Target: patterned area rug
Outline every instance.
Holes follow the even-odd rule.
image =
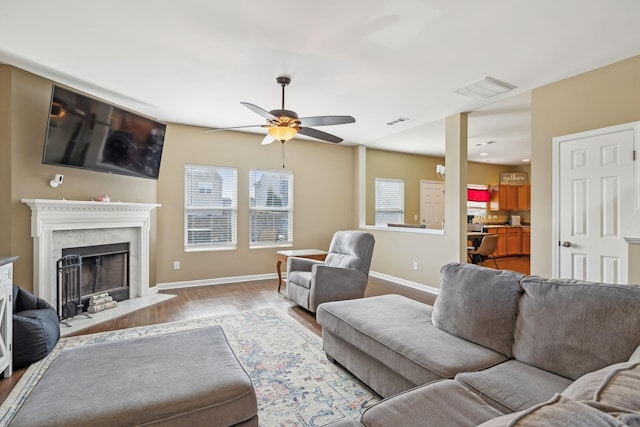
[[[286,315],[275,310],[267,309],[179,322],[174,322],[61,339],[52,353],[46,358],[30,367],[0,408],[0,425],[7,425],[54,359],[62,352],[70,348],[98,343],[126,340],[143,336],[159,335],[214,325],[222,326],[234,351],[251,377],[256,391],[259,410],[260,427],[283,426],[321,426],[346,418],[358,418],[365,408],[380,400],[378,396],[345,370],[327,360],[321,345],[321,339],[307,331]]]

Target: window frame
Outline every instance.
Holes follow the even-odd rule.
[[[404,180],[400,179],[383,178],[375,177],[374,202],[374,221],[375,227],[387,227],[389,223],[405,223],[405,213]],[[384,194],[398,196],[396,197],[380,200],[380,196]],[[394,215],[398,215],[399,221],[395,221],[389,216]],[[390,205],[394,204],[399,202],[399,206],[379,206],[383,204]],[[381,217],[387,217],[381,223]],[[390,187],[385,189],[381,188],[383,186]],[[392,186],[397,188],[392,190]]]
[[[294,215],[293,192],[293,173],[290,171],[279,171],[256,169],[250,169],[249,174],[249,249],[255,249],[277,247],[289,247],[293,246],[293,221]],[[286,184],[286,189],[279,188],[274,191],[272,184],[267,190],[267,194],[262,194],[257,198],[255,186],[266,176],[279,176],[278,186],[282,186],[283,182],[282,178],[285,178]],[[265,217],[271,217],[267,221],[278,221],[278,211],[281,216],[284,211],[286,218],[280,218],[279,220],[284,222],[281,226],[287,225],[285,229],[275,230],[257,226],[253,223],[257,214],[262,212]],[[273,203],[273,199],[277,203],[285,200],[286,206],[268,206],[269,203]],[[260,198],[262,206],[255,206]],[[274,235],[276,239],[269,239],[270,235]],[[265,238],[261,237],[264,230]],[[255,174],[260,174],[260,177],[256,177]],[[273,196],[268,196],[270,191]],[[286,191],[286,195],[282,193]]]
[[[184,232],[183,236],[184,252],[232,250],[237,249],[237,240],[238,194],[237,190],[238,182],[238,170],[234,167],[207,165],[185,164],[184,168]],[[197,221],[196,213],[210,211],[209,220],[212,224],[215,220],[214,216],[216,212],[222,220],[217,222],[224,222],[224,217],[228,218],[228,231],[224,232],[221,227],[219,230],[212,226],[208,228],[204,227],[200,230],[195,229],[193,225]],[[218,175],[221,181],[219,192],[220,202],[208,205],[195,203],[198,196],[192,190],[197,189],[199,194],[210,195],[214,198],[214,174]],[[189,238],[199,231],[211,234],[211,240],[198,244]],[[200,182],[193,175],[198,168],[206,172],[201,175],[211,174],[211,181],[206,181],[204,176]],[[213,238],[215,232],[221,235],[228,235],[230,240],[223,240],[216,243]],[[223,175],[229,176],[230,182],[225,182]]]

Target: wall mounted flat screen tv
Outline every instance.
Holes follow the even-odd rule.
[[[153,179],[158,178],[163,147],[166,125],[106,103],[54,85],[52,93],[43,158],[43,163]]]

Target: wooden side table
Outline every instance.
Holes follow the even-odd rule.
[[[277,251],[277,261],[276,268],[278,276],[278,292],[280,292],[281,285],[283,281],[281,271],[281,265],[283,262],[286,263],[289,257],[295,257],[312,259],[317,260],[323,260],[326,258],[327,252],[325,251],[314,249],[302,249],[300,250],[289,250]]]

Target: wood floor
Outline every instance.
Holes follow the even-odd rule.
[[[277,279],[169,290],[164,292],[178,296],[165,302],[95,326],[81,331],[81,334],[87,334],[166,322],[185,320],[258,309],[275,308],[286,312],[315,334],[321,335],[321,327],[316,323],[314,314],[307,311],[292,303],[281,293],[277,293]],[[436,299],[434,294],[411,288],[370,276],[365,297],[395,293],[432,305]],[[529,274],[529,266],[528,257],[498,259],[498,266],[502,269],[508,269]],[[12,377],[0,380],[0,402],[4,401],[13,387],[24,373],[25,369],[15,370]],[[486,261],[485,267],[495,267],[492,261]]]

